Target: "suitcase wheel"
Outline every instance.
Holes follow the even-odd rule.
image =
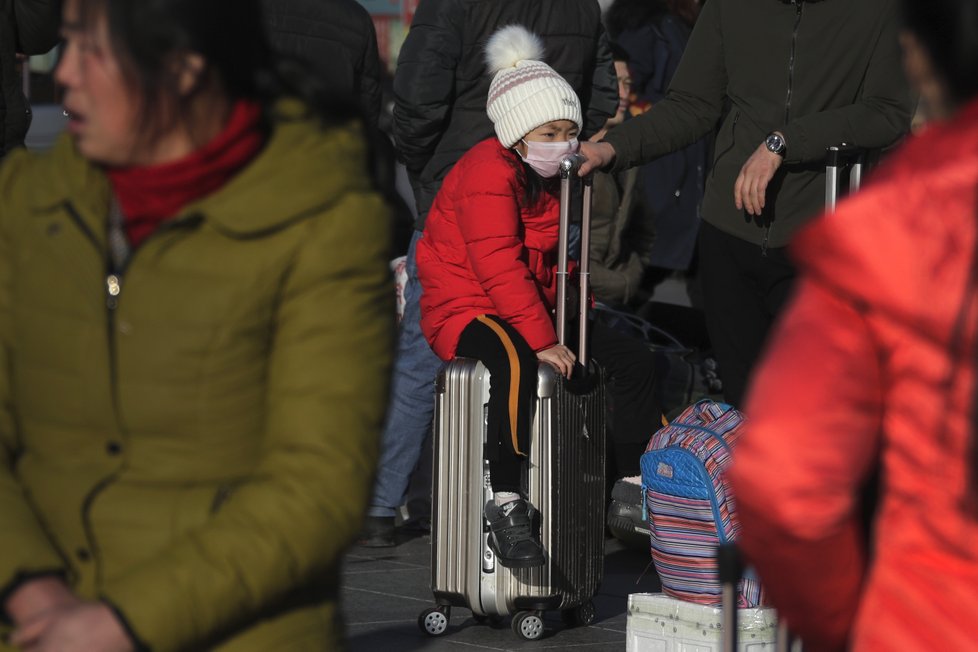
[[[518,636],[526,640],[538,640],[543,636],[544,630],[544,625],[541,616],[538,612],[528,611],[516,612],[512,620],[512,629]]]
[[[595,621],[596,611],[593,602],[590,601],[572,609],[563,610],[561,614],[563,621],[568,627],[587,626],[591,625]]]
[[[446,606],[439,606],[426,609],[419,615],[418,622],[419,627],[422,631],[430,636],[440,636],[446,633],[448,625],[450,613],[450,608]]]

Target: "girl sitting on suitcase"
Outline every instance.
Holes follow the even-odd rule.
[[[493,76],[486,109],[497,134],[471,148],[448,174],[427,218],[424,234],[416,249],[421,287],[422,330],[435,352],[445,361],[457,356],[477,358],[485,364],[491,375],[486,452],[494,501],[485,508],[491,531],[489,543],[502,565],[509,567],[538,566],[546,561],[537,535],[533,530],[533,510],[522,495],[521,476],[528,452],[532,402],[535,398],[538,363],[544,360],[569,378],[575,365],[575,354],[557,342],[552,316],[555,300],[559,210],[558,162],[576,151],[582,123],[580,101],[568,83],[540,59],[544,51],[538,38],[518,25],[500,29],[488,42],[487,59]],[[653,397],[653,364],[651,352],[642,343],[617,334],[595,322],[590,344],[595,361],[603,366],[610,379],[613,449],[617,475],[637,475],[639,458],[659,421],[659,409]]]

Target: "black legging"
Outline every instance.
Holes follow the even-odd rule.
[[[538,361],[532,349],[513,327],[495,315],[483,315],[470,322],[462,332],[456,350],[458,356],[476,358],[482,361],[490,373],[490,395],[488,408],[486,456],[489,461],[491,487],[494,492],[502,491],[520,493],[523,460],[528,456],[531,421],[531,407],[536,392]]]
[[[592,358],[603,368],[608,385],[609,407],[609,425],[607,479],[609,486],[620,478],[640,474],[640,459],[653,433],[661,427],[661,409],[655,397],[655,356],[646,343],[618,332],[598,320],[592,320],[589,340]]]

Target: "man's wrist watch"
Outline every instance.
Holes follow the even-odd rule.
[[[778,155],[784,158],[786,151],[786,144],[783,136],[777,133],[770,133],[765,140],[765,145],[768,150],[769,151]]]

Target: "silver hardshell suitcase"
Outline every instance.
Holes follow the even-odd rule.
[[[458,358],[446,365],[438,379],[435,394],[432,526],[432,588],[436,604],[419,615],[419,627],[433,637],[446,632],[452,606],[469,608],[477,621],[498,621],[511,614],[514,633],[530,641],[543,636],[542,611],[560,610],[567,624],[590,624],[594,617],[593,599],[603,574],[606,409],[605,383],[597,366],[587,363],[587,346],[578,346],[578,360],[583,363],[569,382],[544,362],[539,366],[536,401],[533,410],[527,484],[529,501],[539,512],[539,532],[546,559],[545,566],[510,570],[497,563],[488,543],[489,527],[484,515],[485,504],[493,498],[484,454],[489,372],[478,360]],[[557,326],[558,339],[563,343],[566,335],[567,227],[569,223],[571,184],[579,179],[576,172],[580,159],[572,156],[561,165],[561,210]],[[583,179],[582,252],[589,251],[590,177]],[[587,306],[588,260],[584,254],[581,261],[581,306]],[[579,319],[580,342],[586,342],[586,309]]]

